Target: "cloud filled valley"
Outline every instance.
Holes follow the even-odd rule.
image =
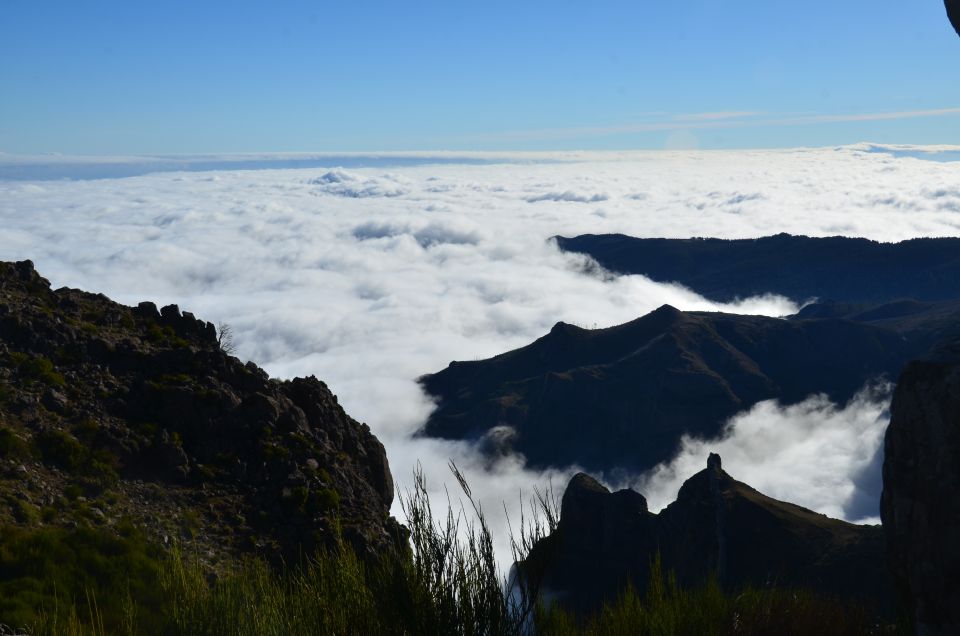
[[[684,310],[715,310],[778,316],[793,313],[804,299],[754,298],[727,305],[710,302],[681,287],[654,283],[640,276],[606,277],[578,256],[559,252],[549,236],[616,232],[636,236],[749,238],[784,232],[820,236],[840,234],[892,241],[915,237],[956,235],[960,223],[955,164],[852,147],[819,150],[568,154],[534,160],[515,156],[482,164],[444,160],[413,165],[363,167],[362,161],[311,168],[169,172],[117,178],[65,181],[0,181],[0,259],[31,259],[50,282],[102,293],[129,305],[144,300],[177,304],[203,318],[233,325],[240,358],[251,359],[281,378],[312,374],[327,382],[349,414],[368,423],[387,448],[395,480],[405,488],[418,460],[440,497],[451,457],[465,472],[487,511],[515,510],[521,492],[548,481],[561,491],[572,469],[538,473],[527,471],[519,458],[506,458],[491,468],[466,444],[411,437],[433,408],[416,383],[417,376],[444,368],[450,361],[484,358],[527,344],[561,321],[590,328],[624,323],[667,303]],[[685,477],[703,467],[706,453],[718,448],[731,475],[770,495],[851,520],[875,517],[877,454],[885,427],[888,393],[872,390],[841,406],[816,397],[788,408],[765,402],[734,418],[720,442],[685,441],[677,460],[633,481],[656,508],[670,501]]]

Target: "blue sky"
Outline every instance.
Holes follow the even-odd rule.
[[[699,146],[703,148],[822,146],[868,141],[884,143],[960,144],[960,99],[960,40],[948,25],[941,0],[735,0],[547,2],[242,2],[158,2],[3,0],[0,4],[0,152],[114,154],[296,151],[625,149]]]

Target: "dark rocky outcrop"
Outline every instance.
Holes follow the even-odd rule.
[[[945,4],[949,20],[959,36],[960,34],[960,0],[945,0]]]
[[[644,470],[673,457],[683,434],[714,437],[729,417],[767,398],[792,404],[820,392],[839,403],[848,400],[866,383],[883,375],[893,380],[906,361],[925,351],[926,343],[889,328],[832,317],[788,320],[767,317],[681,311],[666,305],[642,318],[609,329],[587,330],[560,322],[545,336],[527,346],[487,360],[451,363],[445,370],[421,378],[422,387],[439,402],[421,433],[442,438],[481,440],[487,453],[520,451],[534,467],[577,464],[591,470]]]
[[[548,596],[581,615],[589,614],[621,593],[629,582],[642,593],[648,582],[652,564],[659,555],[663,572],[673,571],[682,587],[702,585],[712,577],[730,590],[751,586],[803,587],[827,596],[858,603],[880,614],[891,614],[892,600],[891,583],[883,558],[883,534],[880,526],[860,526],[829,518],[796,505],[772,499],[733,479],[723,470],[719,456],[711,454],[707,468],[685,481],[675,501],[657,515],[649,512],[643,496],[631,490],[612,492],[582,472],[572,479],[563,496],[561,515],[556,531],[536,545],[526,566],[547,562],[542,583]]]
[[[893,243],[882,243],[861,238],[837,237],[818,238],[783,234],[755,239],[727,240],[711,238],[672,239],[638,238],[617,234],[604,235],[584,235],[572,238],[554,237],[560,249],[587,255],[609,271],[622,274],[641,274],[656,281],[680,283],[707,298],[721,302],[770,293],[779,294],[798,301],[816,298],[855,302],[883,303],[905,298],[928,301],[960,298],[960,238],[922,238]]]
[[[389,516],[393,485],[384,448],[368,428],[349,417],[324,383],[312,377],[283,381],[273,379],[251,362],[245,364],[220,349],[215,327],[172,305],[160,309],[147,301],[132,309],[101,296],[67,288],[55,290],[26,262],[0,264],[0,523],[111,526],[126,518],[162,542],[184,541],[212,563],[249,550],[294,562],[318,546],[331,545],[342,536],[364,556],[402,545],[404,529]]]
[[[942,348],[929,358],[911,363],[904,371],[898,383],[891,406],[891,421],[886,435],[881,512],[888,545],[889,557],[905,606],[909,607],[917,624],[919,634],[960,634],[960,510],[960,389],[960,343]]]

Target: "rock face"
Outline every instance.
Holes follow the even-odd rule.
[[[561,466],[575,463],[590,470],[646,470],[674,455],[682,435],[715,436],[729,417],[767,398],[793,404],[821,391],[839,403],[847,400],[867,382],[880,376],[896,377],[905,362],[918,354],[918,344],[892,329],[832,317],[788,320],[757,316],[687,312],[665,306],[635,321],[607,329],[587,330],[559,322],[546,336],[523,348],[481,361],[451,363],[446,370],[420,378],[424,389],[439,401],[422,434],[444,438],[481,440],[489,454],[518,450],[534,466]]]
[[[817,238],[784,234],[755,239],[727,240],[709,238],[681,239],[637,238],[616,234],[606,235],[584,235],[572,238],[554,237],[562,250],[588,255],[607,270],[624,274],[642,274],[656,281],[677,282],[708,298],[721,302],[770,293],[783,295],[800,302],[813,298],[880,303],[905,298],[920,300],[942,300],[960,297],[960,238],[916,239],[895,243],[881,243],[860,238],[836,237]]]
[[[911,363],[904,371],[897,386],[891,406],[891,421],[885,438],[884,485],[881,507],[883,524],[887,538],[890,565],[895,574],[900,595],[913,614],[920,634],[960,634],[960,511],[960,390],[960,344],[944,347],[928,359]]]
[[[348,417],[324,383],[312,377],[283,381],[271,379],[253,363],[244,363],[220,350],[215,327],[172,305],[159,309],[147,301],[132,309],[101,296],[65,288],[54,291],[28,262],[0,263],[0,522],[111,525],[125,518],[163,542],[180,541],[197,548],[212,563],[242,552],[254,551],[294,561],[341,536],[364,555],[402,545],[405,530],[389,516],[393,485],[384,448],[366,426]]]
[[[651,564],[659,554],[664,572],[674,571],[681,586],[697,586],[714,576],[724,587],[734,590],[747,585],[808,588],[825,595],[860,603],[883,615],[891,612],[892,586],[884,561],[883,530],[878,526],[858,526],[830,518],[795,505],[771,499],[724,473],[719,456],[711,454],[707,468],[686,481],[674,502],[658,514],[649,513],[644,497],[630,489],[612,493],[582,472],[573,478],[565,491],[557,530],[535,546],[530,562],[548,562],[544,582],[547,595],[581,615],[593,612],[605,601],[613,601],[629,582],[642,593],[649,579]]]
[[[960,35],[960,0],[945,0],[945,4],[949,19],[958,35]]]

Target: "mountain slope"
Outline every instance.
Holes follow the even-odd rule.
[[[0,264],[0,524],[111,528],[131,523],[159,543],[184,542],[212,565],[249,551],[294,562],[318,546],[332,545],[340,535],[365,555],[402,545],[403,528],[388,515],[394,489],[384,449],[367,427],[347,416],[325,384],[312,377],[283,381],[271,379],[253,363],[243,363],[221,350],[214,327],[171,305],[158,311],[151,302],[128,308],[102,296],[71,289],[52,290],[29,261]]]
[[[791,404],[816,393],[825,393],[834,401],[845,402],[866,383],[880,376],[895,377],[902,365],[916,353],[915,345],[892,330],[840,319],[782,320],[768,317],[682,311],[666,306],[631,322],[606,329],[586,330],[562,323],[530,345],[487,360],[451,363],[446,369],[419,379],[424,389],[438,401],[421,434],[444,438],[481,440],[489,454],[517,450],[534,466],[560,466],[575,463],[592,470],[628,469],[644,470],[672,457],[682,435],[715,436],[729,417],[763,400],[778,399]]]

